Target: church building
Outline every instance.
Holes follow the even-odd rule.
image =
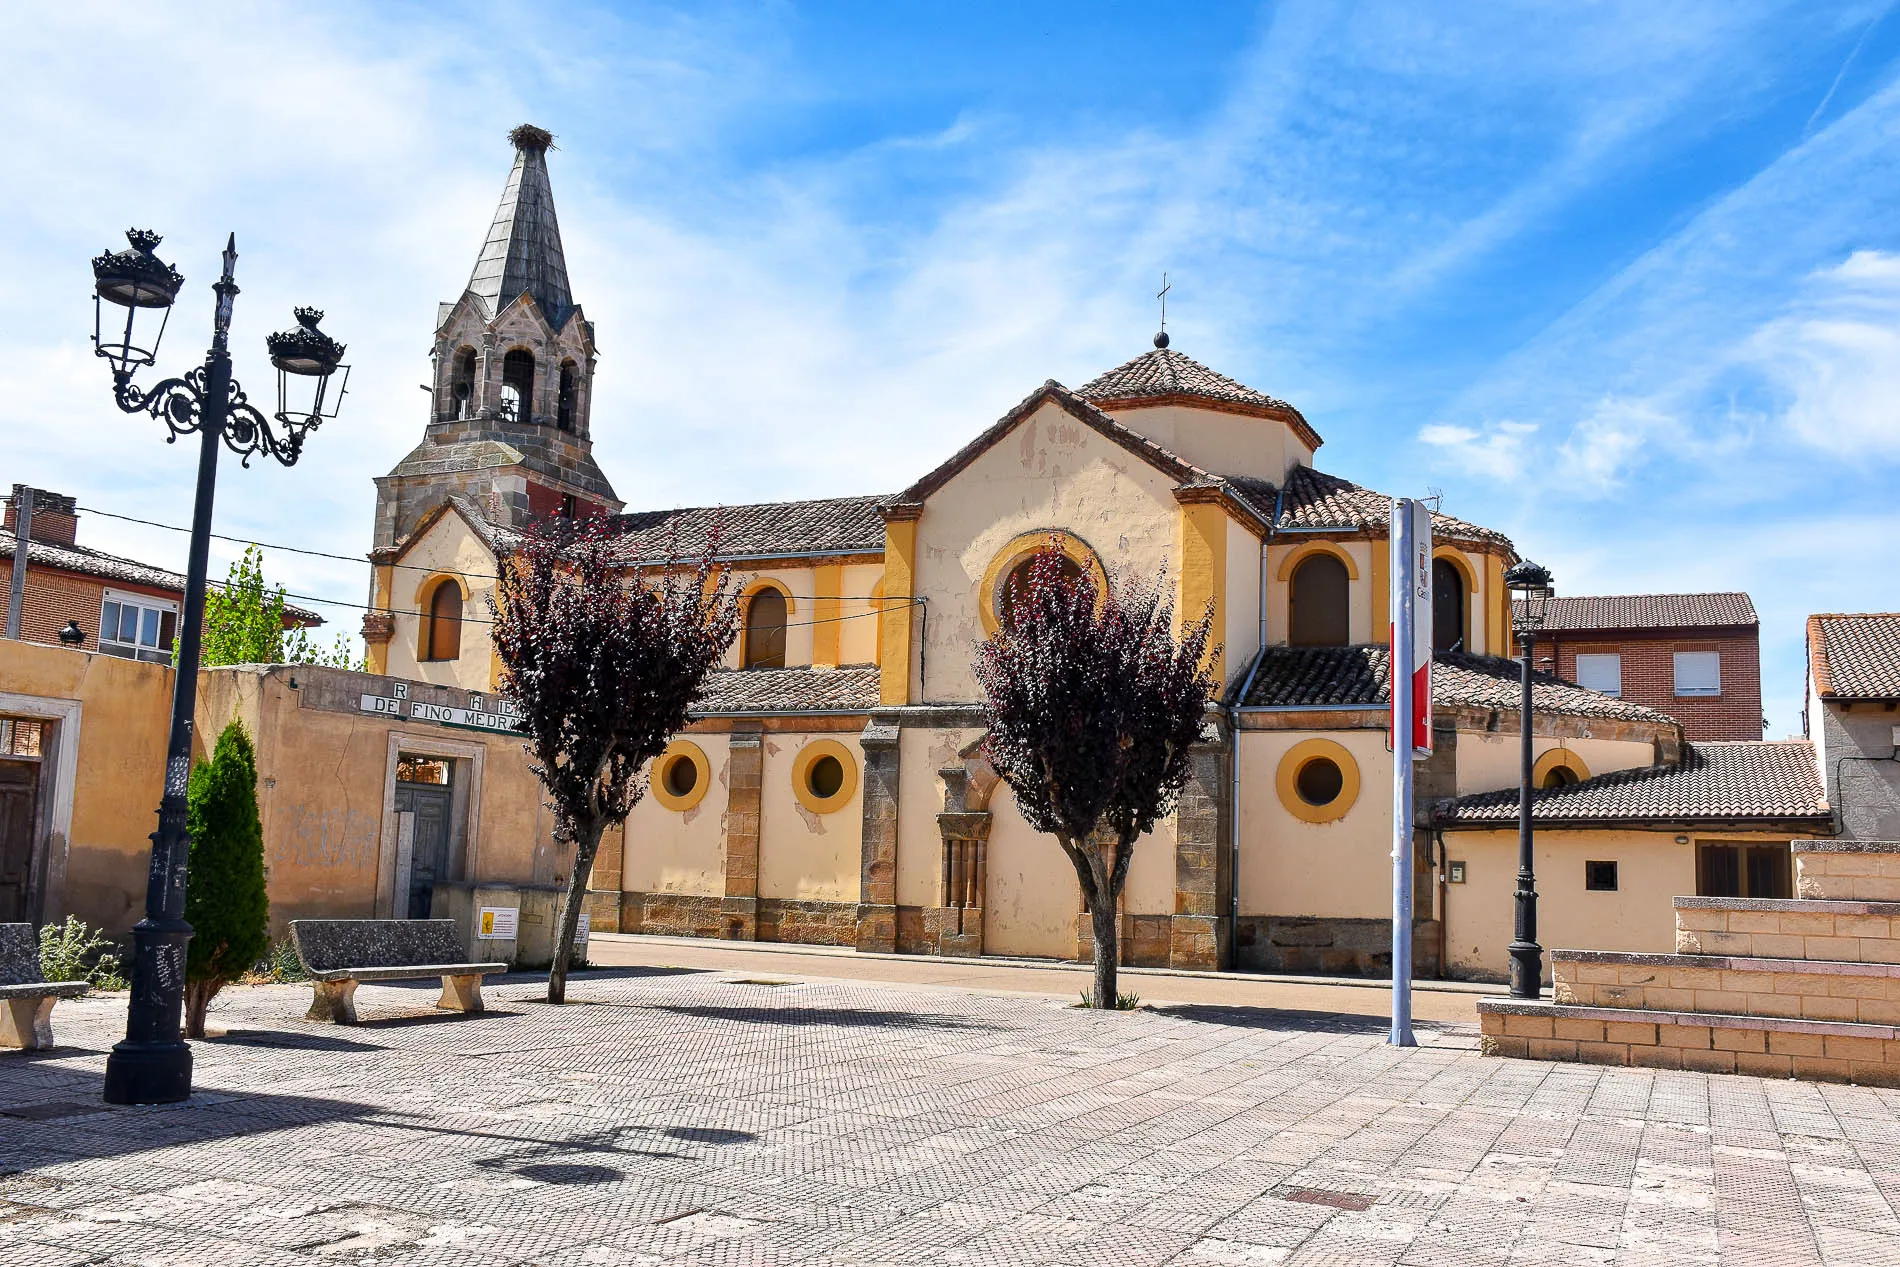
[[[1124,958],[1130,965],[1368,973],[1389,970],[1392,755],[1387,743],[1388,498],[1317,466],[1323,437],[1295,405],[1235,381],[1156,338],[1153,347],[1074,389],[1048,380],[997,420],[971,420],[969,443],[904,489],[808,501],[628,512],[592,456],[592,427],[641,424],[591,415],[596,339],[569,284],[547,168],[548,132],[515,129],[513,169],[465,292],[438,312],[431,411],[419,445],[377,484],[372,612],[365,622],[372,672],[426,686],[492,692],[499,674],[485,624],[498,562],[512,533],[538,517],[611,515],[630,573],[664,567],[669,547],[691,556],[717,527],[720,558],[743,577],[743,632],[689,727],[658,761],[622,837],[609,836],[590,882],[593,929],[849,945],[868,952],[1086,958],[1090,933],[1070,866],[1055,843],[1028,828],[986,761],[972,658],[1032,554],[1050,540],[1096,579],[1165,574],[1184,614],[1213,608],[1222,692],[1179,808],[1137,847],[1123,903]],[[1827,818],[1806,745],[1692,743],[1669,714],[1540,673],[1533,715],[1545,945],[1668,950],[1672,895],[1697,892],[1698,852],[1712,841],[1780,849]],[[1494,807],[1515,802],[1520,721],[1505,570],[1518,556],[1504,534],[1447,514],[1433,515],[1435,753],[1419,770],[1415,947],[1420,972],[1502,977],[1516,840]]]

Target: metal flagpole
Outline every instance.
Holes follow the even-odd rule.
[[[1392,1004],[1389,1044],[1399,1046],[1416,1046],[1411,1023],[1412,900],[1411,827],[1414,794],[1412,762],[1413,675],[1411,669],[1414,618],[1411,558],[1413,554],[1411,500],[1394,499],[1389,534],[1392,619],[1389,646],[1389,668],[1393,778],[1393,855]]]

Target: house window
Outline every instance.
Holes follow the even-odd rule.
[[[1614,861],[1585,861],[1585,887],[1587,891],[1604,891],[1613,892],[1618,890],[1618,863]]]
[[[1699,896],[1772,899],[1786,899],[1792,896],[1792,860],[1788,844],[1708,841],[1697,845],[1697,884]]]
[[[1577,684],[1587,689],[1607,695],[1621,697],[1621,653],[1581,653],[1576,656]]]
[[[426,645],[423,659],[430,661],[452,661],[460,658],[463,600],[459,585],[452,580],[443,580],[436,585],[430,595],[424,640]]]
[[[747,669],[777,669],[785,667],[787,608],[784,594],[777,589],[768,587],[760,590],[751,597],[746,607],[743,667]]]
[[[1707,651],[1703,652],[1674,652],[1674,695],[1679,696],[1717,696],[1721,695],[1720,672],[1720,657],[1718,652]]]
[[[126,594],[108,590],[103,604],[99,640],[100,651],[110,655],[161,664],[171,664],[173,644],[176,636],[177,606],[170,601]]]
[[[1467,650],[1465,621],[1468,606],[1463,574],[1449,559],[1433,559],[1432,569],[1433,603],[1433,647],[1435,651]]]
[[[508,421],[530,421],[532,417],[535,364],[532,353],[522,349],[515,349],[507,352],[503,362],[503,380],[501,398],[501,417]]]
[[[1290,591],[1289,642],[1295,646],[1346,646],[1349,641],[1349,575],[1344,564],[1335,556],[1324,553],[1311,555],[1299,564],[1291,579]]]
[[[1344,775],[1340,766],[1329,757],[1319,756],[1302,763],[1295,776],[1295,790],[1306,804],[1317,807],[1330,805],[1339,798],[1344,788]]]

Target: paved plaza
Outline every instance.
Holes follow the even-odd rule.
[[[790,955],[775,974],[631,965],[578,975],[562,1009],[535,1002],[541,984],[524,976],[490,984],[491,1012],[470,1018],[433,1013],[434,988],[365,985],[357,998],[366,1023],[350,1030],[301,1022],[309,990],[291,985],[228,990],[211,1017],[222,1036],[196,1045],[198,1094],[188,1106],[108,1110],[98,1100],[105,1053],[123,1022],[123,995],[59,1005],[57,1051],[0,1057],[0,1262],[19,1267],[101,1264],[909,1264],[1289,1264],[1900,1263],[1900,1093],[1863,1088],[1482,1058],[1471,1025],[1432,1023],[1415,1051],[1391,1050],[1369,1018],[1183,1003],[1127,1014],[1088,1013],[1053,998],[803,976]]]

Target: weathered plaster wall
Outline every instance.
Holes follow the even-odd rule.
[[[956,761],[958,752],[982,733],[979,729],[942,729],[918,727],[904,729],[900,736],[897,902],[900,906],[931,907],[941,902],[942,835],[936,818],[944,809],[944,783],[937,772]]]
[[[1460,731],[1457,741],[1456,791],[1459,795],[1519,786],[1521,762],[1518,733]],[[1626,769],[1647,768],[1655,762],[1654,744],[1641,740],[1616,740],[1581,737],[1555,738],[1533,734],[1533,750],[1539,760],[1554,747],[1574,752],[1593,776]]]
[[[706,755],[712,779],[704,797],[692,808],[682,812],[670,811],[649,793],[629,816],[621,865],[621,887],[630,892],[663,893],[718,897],[724,892],[725,813],[730,776],[730,753],[726,734],[695,731],[682,736],[699,746]]]
[[[1078,916],[1082,907],[1075,870],[1053,838],[1033,830],[1021,817],[1007,788],[999,789],[991,801],[993,820],[989,839],[984,925],[984,951],[989,954],[1072,959],[1077,955]]]
[[[1312,454],[1285,423],[1275,420],[1178,405],[1111,410],[1117,421],[1199,467],[1218,474],[1249,475],[1279,483],[1294,465],[1311,465]]]
[[[1219,634],[1225,641],[1224,672],[1229,680],[1245,673],[1260,645],[1260,583],[1262,567],[1262,542],[1239,523],[1229,518],[1227,529],[1224,628]]]
[[[1042,529],[1064,529],[1089,543],[1106,565],[1150,578],[1166,563],[1174,567],[1179,509],[1172,496],[1174,482],[1051,403],[1043,405],[928,499],[918,530],[916,591],[930,596],[923,701],[962,701],[977,697],[969,665],[972,646],[984,637],[977,591],[992,561],[1016,536]]]
[[[1810,708],[1810,729],[1815,729],[1813,717],[1819,712],[1822,744],[1819,751],[1830,804],[1835,808],[1845,838],[1861,840],[1900,839],[1900,761],[1894,760],[1900,725],[1900,710],[1886,703],[1858,703],[1850,705],[1832,702]]]
[[[1242,783],[1240,817],[1240,907],[1242,914],[1362,918],[1390,917],[1391,887],[1391,765],[1383,731],[1241,731],[1239,747]],[[1328,823],[1310,823],[1297,818],[1278,798],[1276,776],[1281,757],[1298,742],[1315,736],[1339,742],[1353,757],[1361,776],[1357,800],[1343,817]]]
[[[436,518],[401,558],[402,566],[391,569],[389,606],[394,615],[394,634],[388,645],[387,673],[395,677],[480,691],[492,689],[495,673],[489,611],[497,565],[493,554],[458,513],[451,511]],[[423,593],[443,574],[458,576],[464,588],[461,655],[454,661],[421,660],[422,642],[428,622],[421,608]]]
[[[853,733],[814,735],[772,733],[765,735],[759,875],[759,898],[857,903],[860,885],[863,753]],[[801,748],[820,738],[840,743],[851,752],[856,768],[852,773],[855,792],[839,809],[822,814],[812,812],[799,801],[794,786],[794,766]]]

